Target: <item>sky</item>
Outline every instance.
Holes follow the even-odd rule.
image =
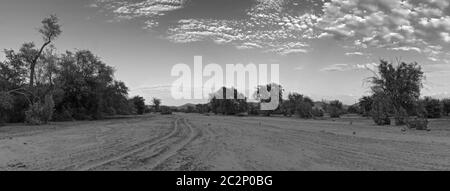
[[[329,99],[338,99],[347,104],[355,103],[357,99],[370,93],[369,84],[364,80],[373,75],[373,70],[381,58],[390,61],[418,62],[422,66],[426,77],[421,95],[437,97],[450,97],[450,1],[446,0],[233,0],[55,0],[1,0],[0,5],[0,48],[18,49],[22,43],[33,41],[38,45],[42,43],[37,30],[42,19],[50,14],[54,14],[61,19],[63,34],[53,43],[61,53],[67,50],[89,49],[116,69],[115,77],[129,85],[131,95],[141,95],[149,101],[153,97],[161,98],[166,105],[181,105],[187,102],[200,102],[205,100],[176,100],[171,97],[170,88],[177,77],[171,76],[171,69],[175,64],[182,63],[193,66],[195,56],[203,56],[203,64],[215,63],[225,67],[226,64],[280,64],[280,81],[286,93],[295,92],[307,95],[316,100]],[[4,55],[0,52],[0,60],[4,60]]]

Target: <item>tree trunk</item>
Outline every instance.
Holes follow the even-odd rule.
[[[35,67],[37,62],[43,51],[45,47],[51,43],[51,41],[48,41],[44,43],[40,49],[38,53],[34,58],[30,64],[30,82],[29,86],[32,87],[34,86],[35,71]]]

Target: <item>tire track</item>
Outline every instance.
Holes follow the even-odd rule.
[[[80,169],[81,170],[100,170],[117,169],[121,169],[146,170],[152,170],[157,166],[164,162],[169,158],[177,154],[179,150],[183,149],[187,144],[192,141],[195,136],[195,132],[193,127],[187,123],[186,119],[182,118],[177,118],[174,123],[174,131],[167,135],[162,137],[157,140],[136,149],[130,151],[118,156],[104,160],[98,163],[93,164]]]
[[[106,165],[115,161],[120,160],[134,154],[141,152],[149,147],[151,147],[177,134],[180,130],[177,124],[180,119],[181,118],[179,118],[174,121],[174,127],[172,131],[168,134],[162,137],[155,140],[153,139],[148,141],[142,142],[138,144],[133,146],[134,147],[129,150],[118,155],[106,158],[106,157],[92,161],[88,161],[87,163],[80,165],[78,165],[73,169],[81,171],[86,171],[102,166]]]

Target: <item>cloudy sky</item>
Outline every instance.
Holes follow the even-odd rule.
[[[213,63],[222,65],[229,64],[280,64],[281,82],[288,93],[294,91],[311,96],[315,99],[340,99],[349,105],[361,96],[369,93],[368,85],[363,83],[366,78],[372,75],[370,70],[381,58],[391,61],[402,60],[408,62],[416,61],[422,65],[427,76],[423,94],[439,97],[450,96],[450,1],[445,0],[232,0],[33,0],[1,0],[0,5],[0,48],[19,48],[21,43],[29,41],[39,42],[39,37],[36,29],[41,19],[50,14],[55,14],[60,17],[63,28],[63,35],[54,43],[59,50],[90,49],[106,62],[117,69],[116,77],[126,82],[134,94],[145,95],[148,99],[159,96],[168,105],[179,105],[185,102],[171,99],[169,87],[176,78],[170,76],[172,66],[178,63],[193,64],[195,54],[203,56],[204,64]]]

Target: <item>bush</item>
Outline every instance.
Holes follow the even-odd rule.
[[[25,113],[26,119],[25,117],[25,122],[32,125],[39,125],[48,123],[52,118],[52,117],[54,110],[54,102],[52,96],[46,96],[44,102],[44,103],[37,102],[31,105],[30,107]]]
[[[443,113],[447,116],[448,116],[450,112],[450,99],[445,99],[442,101]]]
[[[340,109],[336,107],[330,106],[328,109],[330,110],[328,111],[331,118],[340,118],[340,117],[342,113]]]
[[[329,114],[331,118],[340,118],[340,117],[343,113],[343,103],[338,100],[334,100],[336,101],[331,101],[327,106],[326,104],[327,111]]]
[[[324,115],[324,114],[323,110],[318,108],[314,108],[312,111],[312,115],[315,117],[323,117]]]
[[[426,117],[429,118],[440,118],[442,114],[442,109],[441,105],[440,100],[431,98],[430,97],[426,97],[425,99],[420,102],[422,102],[424,107],[425,107],[426,113]]]
[[[399,109],[396,113],[395,118],[394,116],[395,120],[395,125],[398,126],[405,125],[406,123],[407,117],[408,119],[408,114],[406,110],[406,109],[402,108],[404,107],[399,107]]]
[[[7,111],[11,109],[13,106],[12,102],[13,102],[12,96],[5,92],[0,92],[0,126],[4,124],[6,122],[7,118],[6,119],[7,113]]]
[[[162,116],[163,115],[171,115],[172,114],[172,110],[168,107],[163,106],[161,107],[160,108]]]
[[[313,117],[312,110],[312,105],[310,103],[306,102],[301,102],[299,103],[298,104],[296,110],[298,116],[305,119],[308,119]]]
[[[54,113],[53,118],[52,120],[55,121],[72,121],[74,120],[72,112],[68,109],[63,108],[62,112],[60,112]]]
[[[407,120],[406,124],[408,128],[412,129],[421,130],[428,130],[428,120],[425,118],[418,117],[414,117]]]
[[[145,104],[145,100],[144,98],[139,96],[136,96],[132,98],[131,101],[133,103],[136,110],[136,113],[139,115],[143,115],[145,112],[146,107]]]
[[[389,117],[389,101],[385,96],[381,94],[382,95],[374,95],[373,98],[373,103],[372,108],[371,115],[373,119],[376,124],[381,126],[386,125],[390,125],[391,123],[391,121]]]

